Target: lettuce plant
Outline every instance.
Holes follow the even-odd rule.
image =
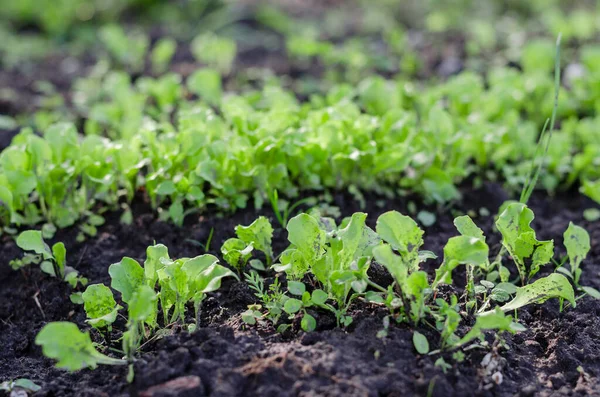
[[[261,216],[248,226],[243,226],[239,225],[235,227],[236,234],[240,240],[257,250],[262,252],[265,254],[267,265],[271,265],[273,261],[273,251],[271,246],[273,233],[273,229],[269,220],[265,216]]]
[[[550,262],[554,253],[554,246],[552,240],[542,241],[537,240],[535,232],[530,225],[534,218],[534,213],[525,204],[519,203],[512,203],[501,213],[496,222],[496,226],[502,235],[502,243],[515,262],[520,276],[522,285],[525,285],[529,279],[539,271],[540,267]]]
[[[585,229],[570,222],[568,227],[564,233],[564,244],[566,248],[570,266],[570,276],[573,280],[576,286],[579,286],[580,279],[582,271],[580,267],[582,262],[586,257],[591,247],[590,244],[590,239],[589,235]]]
[[[419,250],[423,243],[423,232],[414,220],[395,211],[391,211],[381,215],[378,219],[376,227],[377,233],[386,243],[373,247],[373,255],[376,261],[385,267],[395,279],[398,289],[404,313],[416,326],[426,313],[425,299],[431,291],[426,273],[420,270],[419,263],[424,259]]]
[[[78,272],[71,267],[66,265],[66,248],[62,242],[55,243],[51,248],[45,243],[42,235],[42,231],[32,230],[28,230],[19,234],[16,240],[17,245],[26,252],[25,256],[21,259],[12,260],[10,263],[14,270],[30,264],[39,264],[42,271],[50,276],[59,278],[65,281],[74,288],[79,284],[85,286],[87,283],[87,279],[80,276]]]
[[[85,311],[88,319],[85,321],[95,328],[101,330],[106,328],[110,331],[119,311],[122,307],[116,304],[112,291],[110,288],[102,284],[94,284],[88,286],[82,295]]]

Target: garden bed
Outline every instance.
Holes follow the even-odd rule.
[[[128,0],[107,10],[100,1],[74,0],[61,8],[29,2],[0,9],[0,114],[0,393],[25,390],[37,396],[600,396],[600,142],[599,121],[600,51],[595,6],[561,1],[444,3],[365,1],[192,1]],[[94,298],[83,294],[96,286],[110,295],[108,311],[94,315]],[[51,325],[70,325],[81,331],[39,337]],[[200,258],[198,275],[184,265]],[[68,344],[89,333],[90,344]],[[264,284],[262,297],[256,292],[256,280]],[[150,311],[136,320],[134,309]],[[169,250],[150,260],[150,251]]]
[[[411,340],[412,328],[406,325],[392,326],[385,338],[377,338],[388,310],[360,301],[352,305],[350,314],[355,320],[347,329],[335,328],[335,317],[315,311],[318,327],[312,334],[303,332],[296,321],[292,329],[280,335],[272,327],[248,326],[241,319],[241,312],[257,300],[245,283],[228,282],[205,302],[202,315],[202,329],[192,335],[176,326],[169,331],[173,334],[143,346],[141,356],[135,367],[137,375],[133,384],[126,383],[126,369],[119,367],[102,367],[70,374],[53,368],[53,361],[43,357],[33,338],[47,321],[69,320],[85,328],[85,311],[69,301],[70,287],[34,269],[15,272],[3,266],[0,287],[0,347],[5,352],[0,359],[0,373],[9,378],[24,377],[35,379],[43,387],[38,395],[124,395],[137,392],[143,395],[185,395],[177,386],[191,395],[294,395],[311,394],[341,396],[416,395],[452,396],[477,395],[519,396],[541,395],[592,395],[598,392],[598,358],[600,347],[598,338],[600,302],[588,297],[580,300],[576,307],[559,314],[557,302],[533,305],[519,312],[519,320],[528,330],[515,335],[504,334],[507,349],[499,347],[497,353],[504,381],[497,386],[481,365],[487,350],[472,350],[463,363],[456,363],[445,373],[434,366],[435,357],[416,354]],[[119,215],[109,216],[96,237],[80,244],[75,241],[76,230],[60,231],[54,239],[66,242],[70,262],[93,283],[109,283],[107,267],[125,256],[143,260],[147,246],[155,242],[164,243],[176,257],[200,255],[204,251],[189,240],[205,241],[211,228],[216,227],[212,247],[218,247],[232,235],[237,224],[248,224],[262,213],[275,220],[269,212],[240,211],[227,217],[206,215],[190,218],[182,229],[159,221],[140,199],[134,207],[134,224],[127,226],[119,223]],[[540,193],[532,197],[530,206],[537,215],[534,226],[542,238],[553,239],[560,245],[562,232],[571,221],[586,227],[594,241],[600,238],[600,224],[582,219],[582,209],[599,207],[575,192],[550,198]],[[478,212],[483,205],[492,212],[508,197],[498,185],[490,184],[481,189],[461,189],[465,200],[454,207],[459,210]],[[456,234],[449,211],[437,213],[437,223],[425,229],[425,248],[440,254],[447,239]],[[388,210],[405,210],[409,200],[385,200],[383,207],[375,205],[379,197],[368,196],[366,209],[371,225],[378,215]],[[600,249],[594,246],[584,265],[585,283],[600,288],[600,277],[594,266],[600,259]],[[341,193],[334,195],[334,203],[344,216],[361,209],[351,196]],[[11,239],[4,239],[1,260],[7,262],[20,254]],[[277,253],[286,247],[284,232],[276,227],[273,245]],[[486,234],[492,236],[493,217],[474,218]],[[392,279],[374,267],[373,277],[383,285]],[[457,285],[464,285],[464,271],[454,276]],[[497,239],[489,244],[494,253],[500,248]],[[431,260],[428,264],[432,275],[437,265]],[[423,330],[434,341],[435,332]]]

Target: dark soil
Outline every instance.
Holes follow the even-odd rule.
[[[489,349],[467,351],[465,362],[457,363],[446,357],[452,368],[445,374],[433,365],[437,357],[417,355],[412,344],[412,329],[405,325],[391,324],[387,338],[376,338],[386,311],[363,302],[354,303],[351,310],[354,321],[348,329],[335,329],[335,321],[324,313],[314,312],[318,325],[317,331],[306,334],[296,325],[282,336],[268,326],[250,327],[243,324],[239,315],[255,298],[245,284],[226,282],[220,291],[211,295],[204,303],[201,328],[194,334],[175,328],[171,335],[146,345],[135,367],[136,377],[133,385],[127,385],[125,367],[103,367],[71,374],[53,368],[53,362],[43,357],[34,342],[35,335],[47,321],[72,320],[87,330],[83,308],[70,302],[68,286],[32,268],[14,272],[7,263],[22,254],[10,237],[4,236],[0,245],[0,380],[27,377],[42,385],[41,396],[115,396],[139,393],[144,396],[206,395],[217,396],[380,396],[427,395],[429,390],[435,396],[511,396],[600,395],[600,302],[587,297],[561,314],[555,301],[522,309],[518,318],[529,330],[515,335],[503,335],[509,350],[499,347],[494,351],[503,373],[503,384],[485,389],[493,383],[479,364]],[[143,261],[146,247],[155,241],[168,246],[172,257],[194,256],[205,253],[193,240],[205,243],[211,228],[216,228],[210,252],[216,253],[223,241],[233,235],[236,224],[250,224],[259,213],[268,216],[275,226],[277,222],[269,211],[244,210],[227,217],[210,214],[188,218],[183,229],[159,221],[139,197],[134,204],[134,225],[120,225],[118,214],[108,215],[106,224],[99,228],[98,236],[83,243],[75,243],[76,228],[59,232],[54,240],[66,242],[69,262],[93,283],[110,283],[107,267],[126,255]],[[563,252],[562,235],[570,220],[586,228],[592,237],[592,250],[583,266],[583,283],[600,289],[600,222],[589,223],[582,218],[582,210],[595,205],[575,192],[551,198],[538,193],[533,196],[530,205],[537,215],[533,225],[542,238],[554,238],[559,252]],[[479,190],[462,189],[464,200],[451,210],[437,211],[437,222],[426,230],[425,248],[440,254],[447,239],[457,234],[452,223],[454,212],[478,211],[483,205],[493,214],[507,196],[499,186],[490,184]],[[366,196],[368,220],[372,227],[379,214],[394,209],[407,213],[408,199],[385,200],[381,197]],[[362,208],[348,194],[335,194],[333,202],[345,217]],[[493,251],[499,248],[498,238],[492,231],[493,217],[479,217],[475,220],[485,231]],[[279,228],[275,232],[274,249],[279,252],[286,247],[286,233]],[[426,335],[435,349],[439,336],[424,326],[420,331]],[[375,264],[373,277],[383,284],[389,277]],[[427,264],[430,275],[439,263],[438,259]],[[456,271],[456,285],[462,285],[461,274]]]

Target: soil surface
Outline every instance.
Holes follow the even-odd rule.
[[[396,396],[419,395],[448,396],[574,396],[600,395],[600,302],[588,297],[579,300],[577,306],[559,313],[557,302],[551,301],[519,310],[519,320],[528,330],[515,335],[504,334],[505,347],[470,350],[461,364],[447,356],[446,361],[453,364],[446,374],[433,365],[438,356],[420,356],[413,348],[411,327],[391,323],[387,338],[376,338],[387,310],[359,301],[351,307],[353,322],[347,329],[336,329],[334,318],[320,311],[312,312],[319,326],[315,332],[304,334],[296,320],[291,330],[279,335],[271,326],[246,326],[239,315],[256,299],[246,285],[238,282],[227,282],[204,302],[201,328],[193,334],[175,327],[168,336],[146,344],[135,366],[135,382],[128,386],[126,368],[105,366],[72,374],[53,368],[53,361],[43,357],[40,348],[34,344],[35,335],[46,322],[64,320],[76,322],[82,329],[86,329],[84,308],[69,301],[70,287],[31,268],[15,272],[8,266],[9,260],[22,256],[11,237],[3,236],[0,246],[0,379],[29,378],[42,386],[39,396],[115,396],[126,395],[157,396]],[[53,240],[66,243],[69,264],[94,283],[110,284],[107,268],[125,255],[144,261],[146,247],[156,242],[168,245],[171,257],[195,256],[205,253],[194,241],[205,242],[211,229],[215,229],[210,251],[215,254],[226,239],[233,236],[235,225],[251,223],[259,214],[269,216],[275,228],[278,222],[270,211],[244,210],[226,217],[210,213],[188,217],[182,229],[160,221],[139,196],[133,205],[134,223],[128,226],[119,223],[119,214],[110,214],[96,237],[79,244],[75,240],[78,230],[74,228],[60,231]],[[536,215],[533,225],[541,238],[554,238],[558,254],[563,254],[562,235],[570,221],[587,228],[592,240],[592,250],[583,264],[582,284],[600,288],[600,222],[586,222],[582,215],[584,208],[599,207],[573,191],[553,198],[536,192],[529,203]],[[463,200],[449,209],[427,208],[438,215],[436,223],[426,229],[424,248],[440,254],[447,239],[457,234],[451,221],[455,214],[485,207],[492,215],[508,196],[499,185],[489,184],[480,189],[462,188]],[[367,194],[364,209],[346,193],[333,194],[333,205],[339,207],[343,217],[361,209],[369,214],[368,222],[372,227],[380,213],[393,209],[406,213],[410,198],[390,200]],[[484,357],[490,350],[501,369],[504,381],[497,386],[480,365]],[[492,229],[493,216],[476,216],[475,221],[484,230],[493,253],[499,249],[499,239]],[[273,250],[278,253],[287,246],[286,231],[276,227]],[[372,267],[373,278],[382,285],[391,280],[375,263]],[[425,334],[435,350],[440,336],[430,328],[422,327],[418,330]],[[426,268],[432,277],[441,259],[427,261]],[[455,271],[455,285],[463,285],[464,272]],[[92,332],[93,339],[100,342],[102,337]],[[115,329],[124,327],[117,322]]]

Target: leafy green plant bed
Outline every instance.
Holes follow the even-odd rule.
[[[37,395],[128,395],[293,395],[309,393],[345,396],[385,395],[397,393],[423,395],[533,395],[567,391],[590,396],[598,391],[596,376],[600,370],[596,357],[600,345],[597,339],[599,301],[586,296],[561,312],[558,300],[526,306],[518,311],[518,322],[527,329],[516,334],[502,333],[500,341],[487,332],[487,347],[464,350],[462,358],[449,349],[436,354],[434,350],[442,348],[439,332],[423,324],[389,322],[389,308],[360,299],[352,300],[345,315],[353,320],[346,326],[338,327],[335,313],[314,307],[292,317],[287,328],[278,332],[269,320],[250,325],[244,318],[249,306],[261,303],[248,283],[229,277],[223,278],[221,288],[202,301],[198,327],[193,333],[182,323],[170,323],[159,335],[144,342],[133,364],[135,378],[128,384],[128,370],[122,366],[102,366],[71,373],[54,368],[55,361],[44,357],[34,340],[44,325],[53,321],[70,321],[83,330],[90,330],[83,305],[74,304],[70,298],[74,290],[66,283],[30,266],[15,272],[5,265],[0,272],[0,349],[5,353],[0,358],[0,372],[5,379],[29,378],[42,387]],[[129,256],[143,263],[148,245],[165,244],[172,258],[193,257],[209,253],[222,258],[221,245],[235,236],[234,227],[250,224],[261,214],[273,224],[272,250],[278,254],[288,247],[288,235],[271,211],[239,211],[228,217],[210,216],[190,217],[181,228],[159,221],[142,198],[133,201],[133,225],[121,225],[119,213],[108,214],[96,237],[77,243],[77,229],[60,230],[52,240],[65,242],[69,262],[88,278],[88,283],[111,285],[109,266]],[[423,249],[431,251],[441,258],[426,261],[423,268],[434,281],[447,240],[457,235],[452,212],[470,214],[486,236],[492,258],[501,248],[499,236],[492,228],[497,209],[509,196],[496,184],[484,184],[481,189],[460,188],[464,200],[448,212],[416,205],[434,215],[436,221],[425,228]],[[583,209],[598,208],[592,201],[576,193],[550,198],[535,192],[529,204],[536,216],[532,224],[540,240],[554,239],[558,259],[565,253],[561,238],[570,221],[585,228],[594,242],[600,238],[600,224],[583,219]],[[375,230],[377,217],[391,210],[410,214],[409,198],[392,200],[367,195],[364,209],[348,194],[334,194],[329,208],[337,207],[336,220],[359,211],[368,212],[367,225]],[[600,279],[594,269],[600,258],[597,244],[593,246],[582,265],[581,284],[599,289]],[[446,299],[464,294],[465,268],[457,267],[453,273],[454,284],[439,287],[438,298]],[[369,279],[386,288],[394,279],[377,261],[369,268]],[[8,262],[23,255],[12,238],[2,238],[1,261]],[[128,327],[125,311],[113,322],[111,339],[117,340]],[[463,319],[456,333],[462,337],[473,327],[475,316],[462,312]],[[306,333],[301,320],[308,314],[315,319],[315,330]],[[417,350],[419,339],[412,341],[417,333],[428,341],[430,354]],[[273,283],[274,271],[259,271],[267,284]],[[103,345],[103,332],[91,331],[92,340]],[[546,277],[551,270],[544,266],[534,278]],[[115,360],[122,356],[109,350],[104,352]],[[249,263],[242,269],[247,272],[252,268]]]
[[[597,5],[554,0],[522,2],[349,0],[344,8],[336,1],[195,1],[127,0],[107,6],[100,0],[26,0],[0,8],[0,235],[0,394],[56,396],[281,396],[327,395],[332,396],[510,396],[599,395],[600,205],[599,59]]]

